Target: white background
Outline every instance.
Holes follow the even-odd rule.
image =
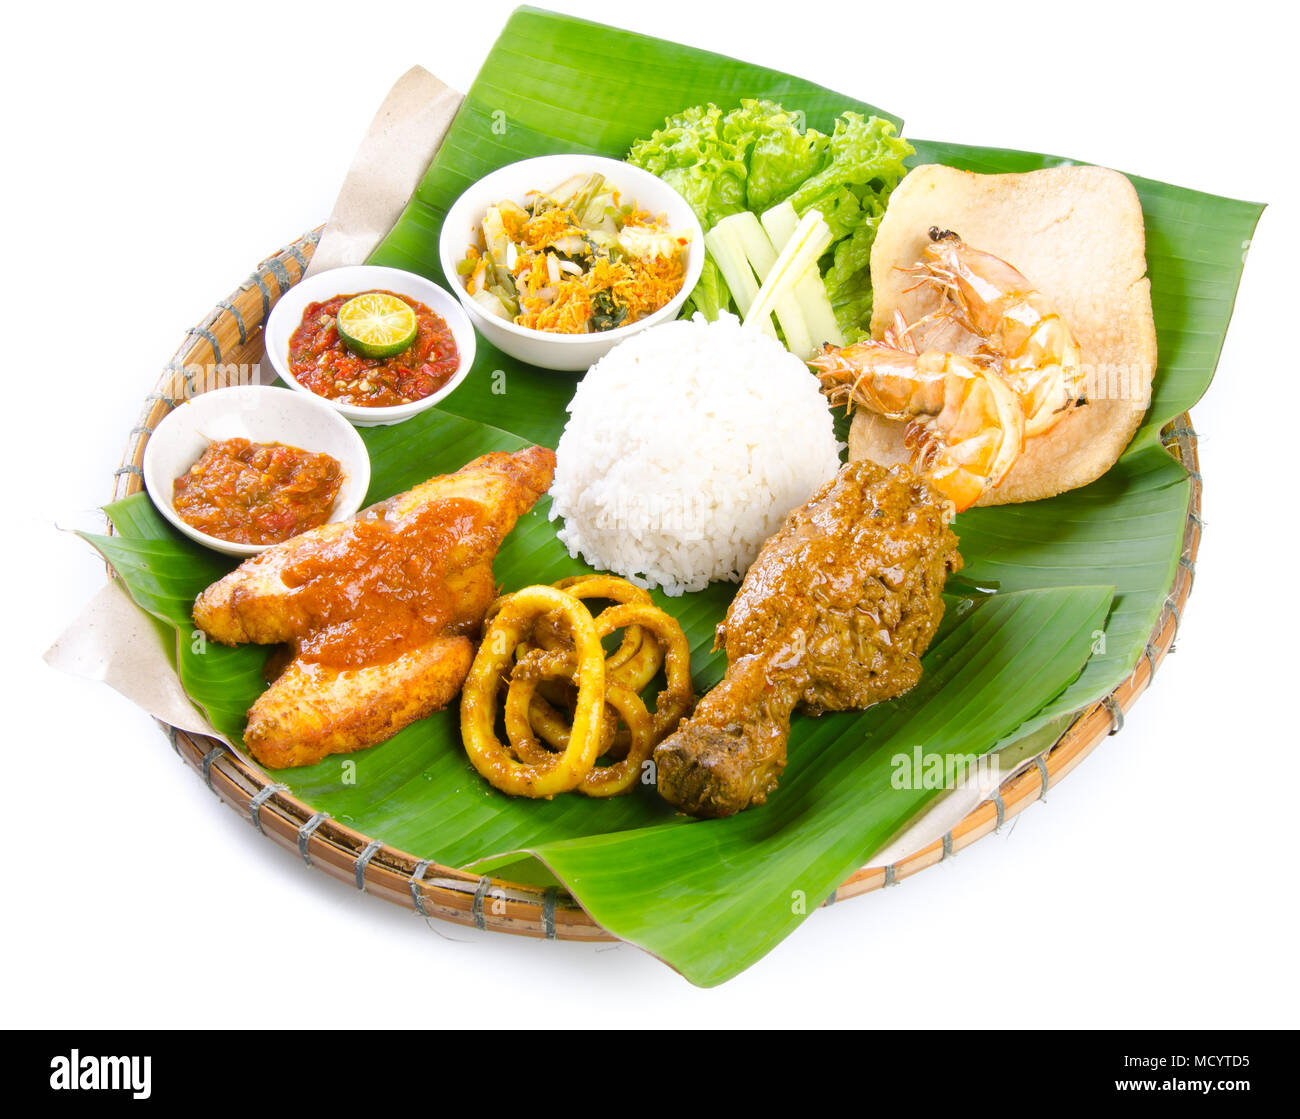
[[[805,75],[898,112],[911,135],[1055,152],[1212,192],[1266,202],[1216,381],[1193,415],[1201,438],[1207,532],[1179,646],[1117,736],[1004,832],[899,886],[822,911],[754,968],[718,990],[699,990],[633,947],[536,942],[430,923],[327,878],[259,836],[177,760],[150,719],[103,686],[58,675],[38,655],[105,580],[98,558],[63,526],[94,527],[139,404],[182,336],[266,254],[324,219],[361,135],[393,79],[416,61],[465,90],[511,8],[508,3],[312,3],[25,6],[7,13],[3,50],[3,386],[6,490],[3,781],[4,862],[0,1016],[7,1026],[462,1026],[505,1021],[528,1025],[1213,1026],[1297,1024],[1294,674],[1297,357],[1294,17],[1271,5],[1180,5],[1169,21],[1139,3],[1071,5],[1054,15],[1048,4],[559,4],[563,8]]]

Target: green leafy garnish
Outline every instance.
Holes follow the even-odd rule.
[[[662,178],[685,197],[707,231],[729,216],[747,210],[759,214],[788,199],[801,217],[814,208],[820,210],[832,232],[832,245],[821,266],[839,327],[849,342],[864,336],[872,310],[868,253],[889,195],[906,172],[904,161],[914,150],[888,120],[847,110],[837,119],[831,136],[803,126],[801,115],[769,100],[747,99],[725,114],[714,104],[695,106],[668,118],[662,128],[631,146],[628,161]],[[688,314],[700,309],[709,319],[732,304],[710,259],[700,283],[684,310]]]
[[[620,326],[626,321],[628,313],[627,307],[618,303],[609,291],[600,291],[593,298],[593,311],[589,324],[591,332],[597,332],[610,330]]]

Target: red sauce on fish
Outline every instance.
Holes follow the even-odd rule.
[[[227,542],[263,545],[280,543],[304,531],[327,522],[345,477],[340,463],[331,456],[277,443],[261,444],[238,438],[211,443],[191,469],[173,482],[173,506],[179,518],[200,531]]]
[[[422,303],[397,293],[383,292],[404,300],[416,314],[418,329],[415,340],[402,353],[383,359],[365,358],[351,351],[339,336],[336,326],[337,311],[355,295],[339,294],[326,301],[308,304],[289,342],[289,372],[304,387],[317,395],[353,406],[382,407],[402,405],[428,397],[449,383],[461,362],[453,333],[443,318]]]
[[[300,588],[293,601],[311,620],[311,628],[296,650],[301,658],[342,669],[382,664],[445,633],[472,632],[478,619],[458,617],[457,605],[477,598],[463,585],[474,573],[462,571],[463,557],[495,542],[480,545],[475,538],[494,531],[484,524],[481,504],[456,497],[430,502],[402,517],[395,507],[396,498],[363,512],[339,532],[318,543],[283,568],[280,576],[287,587]],[[484,577],[491,582],[490,567]]]

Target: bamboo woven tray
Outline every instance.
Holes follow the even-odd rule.
[[[413,856],[341,824],[294,797],[249,760],[211,737],[190,734],[161,722],[176,752],[197,772],[212,791],[268,837],[330,875],[421,914],[479,928],[537,937],[583,940],[613,940],[559,887],[540,888],[473,874]],[[1162,443],[1187,468],[1192,482],[1180,562],[1160,616],[1133,673],[1103,699],[1079,713],[1050,750],[1027,769],[1012,777],[941,839],[893,865],[864,867],[845,880],[825,904],[889,886],[962,850],[1038,800],[1108,736],[1122,729],[1124,714],[1151,682],[1158,666],[1173,649],[1182,611],[1191,590],[1202,528],[1196,435],[1185,412],[1162,430]],[[185,367],[254,366],[263,359],[262,325],[277,299],[302,277],[321,233],[318,228],[261,262],[251,276],[188,332],[145,404],[114,477],[114,500],[129,496],[143,488],[142,461],[147,439],[162,418],[188,393],[214,388],[223,383],[186,384]]]

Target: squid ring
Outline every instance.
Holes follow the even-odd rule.
[[[640,693],[654,678],[664,663],[664,653],[654,635],[641,626],[631,626],[627,631],[640,630],[641,638],[639,644],[631,656],[615,664],[609,663],[622,653],[622,647],[606,662],[607,677],[614,683]]]
[[[503,708],[506,737],[516,757],[522,762],[539,767],[550,767],[568,748],[570,739],[569,728],[560,718],[559,713],[536,694],[538,684],[543,680],[572,675],[567,655],[532,649],[520,656],[511,670]],[[534,704],[547,709],[551,718],[538,720],[539,730],[534,732],[532,710]]]
[[[606,703],[617,712],[629,729],[631,740],[625,758],[606,766],[595,767],[584,777],[577,791],[592,797],[607,797],[619,795],[629,790],[640,778],[644,763],[649,760],[658,741],[654,732],[654,722],[638,693],[618,685],[609,685],[606,692]]]
[[[638,694],[618,685],[607,685],[605,702],[628,727],[630,744],[623,758],[609,765],[593,767],[582,779],[576,790],[592,797],[606,797],[618,795],[630,789],[640,777],[643,765],[651,756],[657,743],[654,733],[654,722]],[[540,746],[531,723],[535,719],[536,687],[542,679],[569,674],[572,670],[567,663],[543,658],[532,661],[525,674],[513,676],[507,695],[505,713],[507,734],[516,753],[521,760],[544,767],[562,756]],[[612,739],[616,720],[608,720],[602,741],[606,743]],[[567,726],[561,730],[565,742],[569,736]],[[558,713],[550,709],[552,715],[559,721]]]
[[[598,639],[627,626],[638,625],[655,636],[665,649],[665,666],[667,686],[657,699],[653,722],[655,743],[661,741],[689,711],[694,699],[694,690],[690,670],[690,648],[680,624],[672,617],[650,604],[637,603],[612,607],[602,612],[593,623]]]
[[[529,688],[532,698],[527,717],[527,723],[541,740],[554,750],[562,750],[567,747],[570,731],[570,724],[551,699],[541,694],[541,688],[533,689]]]
[[[495,787],[508,794],[544,798],[574,789],[594,766],[600,750],[604,721],[605,655],[590,612],[580,600],[561,590],[541,585],[526,588],[498,602],[498,609],[486,630],[464,686],[461,702],[461,727],[463,744],[475,769]],[[579,690],[570,739],[564,751],[544,766],[520,761],[498,739],[495,732],[498,688],[516,650],[538,616],[557,614],[565,623],[572,641],[573,679]]]
[[[654,735],[654,721],[641,698],[636,692],[612,683],[604,692],[604,700],[621,716],[632,737],[627,754],[623,760],[607,765],[598,765],[582,779],[582,784],[577,786],[578,793],[583,793],[591,797],[616,797],[621,793],[626,793],[641,778],[641,770],[660,741]]]
[[[649,592],[615,576],[589,574],[564,578],[552,585],[580,599],[607,599],[620,604],[640,603],[651,604],[652,600]],[[637,657],[645,643],[640,627],[632,626],[627,629],[620,647],[605,660],[607,673],[620,668],[627,662]],[[534,641],[543,648],[554,649],[561,647],[562,639],[546,626],[540,625],[534,630]],[[621,682],[639,692],[653,677],[659,666],[658,661],[652,671],[636,684],[637,673],[625,675]]]
[[[527,717],[527,724],[535,735],[553,750],[563,750],[567,745],[570,732],[570,727],[561,708],[557,708],[552,700],[542,695],[542,681],[533,695]],[[612,738],[607,734],[602,741],[601,756],[617,760],[625,758],[629,750],[631,739],[629,730],[614,726]],[[607,690],[618,685],[611,683],[607,674]],[[516,755],[523,757],[513,739],[511,744],[516,746]],[[522,716],[515,726],[523,728]]]
[[[632,603],[609,608],[595,618],[597,636],[603,638],[621,628],[625,630],[635,625],[642,629],[647,640],[667,648],[667,688],[658,696],[653,722],[654,742],[661,741],[689,711],[695,697],[689,664],[689,646],[679,623],[650,603]],[[560,713],[530,688],[528,694],[530,707],[517,706],[515,726],[524,739],[534,741],[532,727],[552,748],[561,749],[567,744],[568,729]],[[640,691],[648,679],[636,686],[624,681],[619,672],[611,672],[606,661],[607,691],[619,685],[635,693]],[[553,671],[549,668],[540,673],[541,678],[554,679],[568,674],[558,670],[558,660]],[[536,654],[529,654],[531,665],[551,664]],[[661,665],[656,662],[650,674],[651,678]],[[549,657],[564,655],[558,652],[543,655]],[[510,732],[511,741],[516,741],[515,732]],[[525,667],[525,674],[536,670]]]
[[[652,634],[637,624],[627,625],[620,647],[606,658],[606,680],[639,693],[653,680],[663,663],[663,650]],[[611,575],[588,574],[568,577],[552,585],[579,599],[606,599],[622,605],[640,604],[654,605],[649,592],[622,579]],[[535,645],[549,651],[558,651],[567,647],[559,626],[540,618],[531,635]],[[534,704],[532,721],[549,745],[558,748],[557,715],[549,705]]]
[[[512,668],[504,706],[504,719],[507,738],[515,755],[520,761],[543,768],[548,767],[568,749],[572,729],[558,710],[537,694],[539,686],[545,680],[573,678],[573,667],[567,651],[555,653],[531,649]],[[599,757],[606,752],[615,729],[606,718],[603,722]]]

